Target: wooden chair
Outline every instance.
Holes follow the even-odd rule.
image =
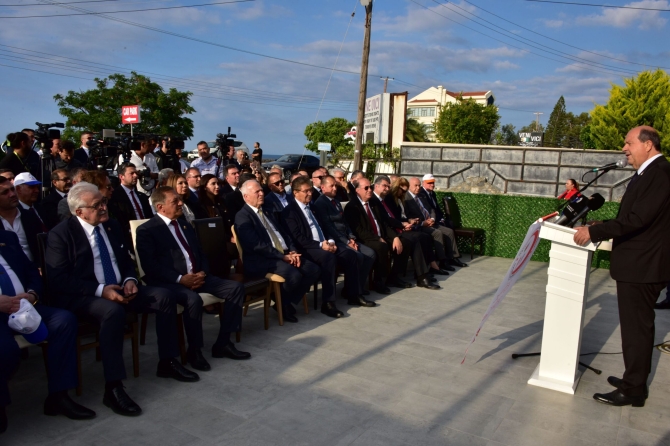
[[[81,355],[84,350],[96,349],[96,361],[101,361],[101,356],[99,338],[99,328],[96,324],[86,321],[79,321],[77,337],[76,338],[76,355],[78,379],[78,385],[76,391],[77,396],[81,396],[83,392],[82,375],[82,366]],[[124,332],[124,339],[131,339],[133,366],[133,373],[134,377],[139,377],[139,340],[138,315],[133,312],[126,312],[126,329]],[[46,268],[45,254],[46,250],[47,234],[37,234],[40,266],[42,270],[42,279],[44,286],[44,290],[42,298],[42,303],[48,305],[51,297]],[[96,339],[91,342],[82,342],[89,337],[93,337]],[[43,353],[46,362],[46,351],[43,346]],[[44,343],[47,349],[49,343]],[[19,342],[19,346],[23,345]]]
[[[281,283],[285,282],[284,278],[277,274],[271,273],[267,273],[265,277],[270,283],[270,287],[268,289],[268,295],[274,292],[277,312],[278,314],[279,325],[283,326],[284,322],[283,317],[281,290]],[[230,228],[235,239],[236,245],[240,256],[238,260],[239,271],[243,271],[243,251],[237,236],[234,225]],[[309,314],[309,307],[307,301],[306,294],[303,298],[303,306],[306,314]],[[244,309],[246,315],[248,304]]]
[[[485,232],[483,228],[476,228],[462,227],[462,223],[458,207],[453,197],[448,195],[444,195],[443,200],[446,215],[450,218],[454,226],[454,232],[456,237],[462,237],[470,239],[471,245],[471,261],[473,258],[476,239],[484,236]],[[479,254],[482,255],[482,250],[483,244],[480,239],[479,248],[480,246]]]

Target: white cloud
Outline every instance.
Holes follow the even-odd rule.
[[[550,20],[546,19],[548,20],[543,20],[543,21],[545,25],[546,26],[550,28],[559,28],[561,27],[566,23],[562,20]]]
[[[665,26],[667,19],[663,18],[660,11],[655,11],[635,9],[609,8],[604,8],[601,14],[595,14],[577,17],[575,22],[579,25],[592,25],[611,26],[619,28],[626,28],[634,26],[642,30],[655,29],[659,29]],[[670,4],[667,0],[644,0],[626,4],[625,6],[647,8],[668,9]]]
[[[451,28],[455,22],[460,23],[465,22],[466,18],[470,18],[476,11],[475,7],[461,1],[458,5],[447,4],[444,6],[437,5],[426,8],[422,8],[414,4],[409,5],[406,15],[390,16],[382,14],[375,17],[375,22],[374,27],[382,30],[388,33],[412,33],[419,32],[424,33],[428,31],[443,30],[446,28]]]

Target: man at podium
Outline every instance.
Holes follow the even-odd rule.
[[[659,294],[667,285],[670,278],[670,232],[670,163],[661,155],[660,138],[656,130],[646,125],[632,129],[627,135],[622,150],[628,161],[637,171],[628,184],[616,218],[599,224],[579,228],[573,237],[576,244],[584,245],[591,241],[595,243],[613,238],[610,274],[617,284],[617,295],[625,370],[622,378],[609,377],[607,382],[617,389],[604,394],[596,393],[593,398],[602,403],[615,406],[632,405],[636,407],[643,407],[648,394],[647,380],[650,373],[655,331],[654,322],[655,315],[654,306]]]

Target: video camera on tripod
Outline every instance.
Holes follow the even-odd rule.
[[[227,155],[229,148],[229,146],[233,145],[233,139],[237,137],[236,134],[231,134],[231,127],[228,127],[228,130],[226,134],[218,133],[216,138],[217,152],[216,154],[219,159],[224,159]]]
[[[49,191],[51,184],[51,173],[54,167],[54,161],[51,155],[51,150],[53,146],[53,140],[62,138],[60,130],[66,126],[62,123],[43,124],[39,122],[36,122],[37,129],[34,130],[35,139],[38,143],[41,149],[42,153],[40,160],[40,167],[42,182],[42,193],[44,197]]]

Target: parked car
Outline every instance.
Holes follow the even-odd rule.
[[[306,170],[310,175],[319,167],[320,163],[319,158],[310,155],[292,154],[287,154],[282,156],[275,161],[265,163],[261,164],[268,174],[272,166],[277,165],[283,168],[284,172],[284,176],[286,180],[290,180],[290,176],[295,172],[299,170]]]
[[[244,150],[250,158],[250,152],[248,148],[244,142],[237,140],[233,140],[234,146],[236,151],[240,149]],[[187,157],[189,161],[193,161],[195,159],[199,157],[197,147],[188,153]],[[216,141],[209,141],[207,143],[210,149],[210,153],[215,154],[216,150],[217,150]]]

